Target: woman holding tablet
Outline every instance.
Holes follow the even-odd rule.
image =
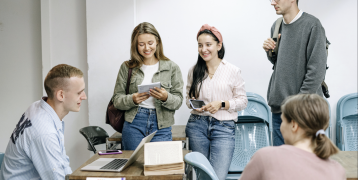
[[[325,134],[325,130],[329,125],[329,107],[327,103],[323,98],[316,94],[299,94],[286,99],[281,107],[282,115],[282,123],[280,128],[286,145],[271,147],[266,147],[259,150],[255,153],[245,168],[239,180],[261,180],[265,179],[286,180],[316,180],[320,179],[325,180],[341,180],[346,179],[344,168],[336,161],[329,159],[330,156],[339,152],[337,148]]]
[[[129,61],[125,61],[120,67],[112,99],[114,105],[117,109],[126,110],[125,115],[125,121],[122,134],[122,149],[127,150],[134,150],[139,144],[142,138],[157,130],[157,132],[151,141],[172,141],[171,127],[174,123],[174,112],[179,109],[182,104],[183,98],[182,91],[183,87],[183,83],[181,71],[178,65],[168,59],[163,52],[163,46],[161,38],[159,34],[153,25],[147,22],[143,22],[134,28],[131,38],[131,50],[130,48],[131,58]],[[160,82],[162,88],[156,88],[152,89],[148,92],[138,93],[138,85],[144,85],[153,83]],[[130,81],[129,94],[126,96],[126,86],[129,68],[133,69]]]
[[[246,95],[244,81],[241,76],[241,70],[237,67],[223,59],[225,52],[221,33],[214,27],[206,24],[202,26],[197,35],[199,57],[196,64],[189,70],[186,91],[186,103],[188,107],[192,109],[189,99],[195,99],[204,101],[205,106],[192,110],[186,128],[186,134],[189,138],[190,149],[201,153],[207,157],[214,169],[220,180],[224,180],[228,172],[234,150],[235,142],[235,125],[234,123],[237,119],[237,112],[245,109],[248,101]]]

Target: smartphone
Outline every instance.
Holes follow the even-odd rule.
[[[199,109],[204,106],[205,106],[205,105],[204,101],[200,100],[195,100],[189,99],[189,101],[191,105],[192,108],[195,109]]]
[[[120,150],[101,150],[103,151],[99,151],[98,154],[100,155],[115,154],[122,154],[122,151]]]

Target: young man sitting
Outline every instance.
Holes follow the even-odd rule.
[[[66,175],[72,173],[69,163],[69,158],[66,154],[64,143],[64,123],[63,119],[70,111],[77,112],[80,110],[81,102],[87,98],[84,91],[85,85],[82,71],[75,67],[63,63],[52,68],[47,75],[44,82],[45,89],[48,97],[42,97],[41,100],[34,102],[23,114],[10,137],[1,169],[0,174],[0,180],[27,180],[31,179],[56,180],[64,180]]]

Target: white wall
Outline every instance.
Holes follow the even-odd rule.
[[[152,23],[160,33],[163,41],[165,55],[180,66],[185,84],[188,70],[197,60],[197,46],[196,35],[201,25],[207,23],[218,28],[222,33],[226,50],[225,59],[241,68],[243,77],[246,82],[246,91],[258,93],[266,99],[267,88],[272,71],[272,66],[267,59],[262,47],[263,41],[270,36],[270,29],[273,23],[278,17],[268,1],[242,1],[232,0],[218,1],[210,0],[192,1],[188,0],[176,1],[155,0],[147,1],[143,0],[125,1],[103,1],[87,0],[87,10],[88,52],[90,93],[89,98],[90,124],[104,126],[109,133],[113,133],[112,128],[104,124],[105,108],[112,94],[116,78],[120,64],[129,58],[130,38],[131,32],[136,25],[144,21]],[[332,120],[335,125],[335,110],[337,101],[345,94],[357,91],[357,8],[357,0],[335,1],[317,0],[313,1],[300,1],[299,6],[303,11],[312,14],[320,19],[332,44],[330,48],[328,61],[330,68],[327,73],[326,79],[331,95],[329,100],[332,110]],[[175,114],[175,124],[186,124],[190,112],[184,104]]]
[[[129,48],[131,32],[134,25],[133,13],[134,9],[133,2],[125,0],[107,0],[103,1],[87,0],[87,38],[88,56],[89,94],[88,94],[90,125],[95,125],[104,128],[111,136],[115,131],[110,126],[105,124],[105,112],[110,99],[113,93],[118,70],[122,62],[129,59]]]
[[[42,95],[41,50],[41,41],[40,0],[29,1],[15,0],[0,0],[0,101],[0,152],[5,152],[10,136],[19,120],[21,116],[26,110],[31,103],[40,99]]]
[[[87,63],[86,16],[86,2],[69,0],[63,1],[36,0],[30,1],[8,0],[0,0],[0,111],[0,152],[5,152],[6,147],[11,133],[22,114],[28,107],[32,103],[40,99],[43,94],[43,81],[49,70],[54,66],[61,63],[69,64],[79,68],[84,72],[85,81],[87,84]],[[81,165],[89,158],[90,153],[87,149],[87,143],[84,138],[79,132],[79,129],[88,125],[88,101],[83,101],[80,113],[70,113],[64,118],[65,124],[65,145],[67,154],[70,158],[70,165],[73,171]]]
[[[86,1],[82,0],[77,1],[69,0],[56,1],[42,0],[41,5],[42,33],[42,41],[44,45],[42,46],[43,62],[43,71],[42,80],[46,77],[48,71],[54,66],[58,64],[68,64],[77,67],[83,71],[86,85],[86,94],[88,94],[88,78],[87,74],[88,68],[87,61],[86,18]],[[88,101],[86,100],[82,103],[80,112],[71,112],[64,118],[65,124],[65,146],[67,154],[70,159],[70,166],[73,171],[90,158],[90,151],[87,150],[87,142],[83,136],[79,133],[79,129],[88,126]]]

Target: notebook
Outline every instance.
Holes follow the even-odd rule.
[[[84,167],[80,169],[82,170],[87,171],[107,171],[120,172],[129,166],[138,159],[138,158],[143,152],[144,144],[151,141],[157,131],[156,131],[145,137],[144,137],[133,153],[129,159],[125,158],[100,158]]]

